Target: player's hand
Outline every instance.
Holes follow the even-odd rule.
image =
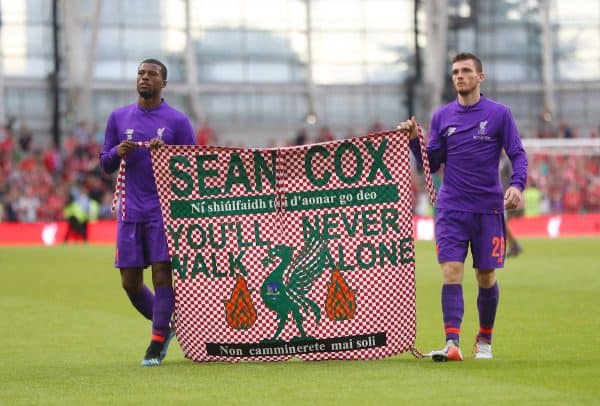
[[[149,146],[150,150],[157,150],[164,145],[164,141],[162,139],[158,138],[154,138],[149,142]]]
[[[135,149],[137,145],[134,142],[125,140],[126,141],[123,141],[119,144],[117,149],[117,153],[120,157],[124,157],[130,153]]]
[[[521,192],[517,187],[511,186],[506,191],[504,197],[504,205],[505,209],[509,210],[516,209],[520,202],[522,197]]]
[[[397,126],[397,129],[401,131],[400,132],[408,135],[409,140],[411,140],[417,137],[417,124],[416,120],[414,116],[413,115],[410,119],[402,122]]]

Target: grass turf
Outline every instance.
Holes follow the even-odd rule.
[[[0,309],[4,326],[0,339],[0,404],[142,404],[199,403],[212,404],[398,404],[406,401],[422,404],[476,403],[595,404],[600,394],[599,316],[600,300],[600,239],[590,239],[523,240],[524,255],[507,261],[506,268],[499,273],[500,303],[494,335],[494,361],[474,361],[468,355],[477,328],[476,285],[469,269],[465,274],[465,314],[462,342],[466,362],[438,364],[427,360],[417,360],[408,354],[377,361],[349,361],[261,363],[214,363],[196,364],[185,360],[177,344],[173,345],[164,364],[158,368],[141,368],[139,364],[149,337],[149,325],[130,305],[120,286],[118,271],[111,269],[112,247],[85,246],[33,247],[0,247]],[[417,346],[426,352],[443,344],[440,304],[440,273],[433,254],[433,243],[417,243]]]

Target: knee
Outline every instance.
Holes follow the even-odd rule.
[[[138,282],[124,279],[122,279],[122,287],[127,294],[128,295],[134,295],[140,292],[143,287],[143,284]]]
[[[153,284],[155,288],[166,287],[171,287],[172,285],[172,281],[170,277],[161,276],[153,279]]]
[[[152,271],[153,283],[154,287],[168,287],[172,286],[172,282],[171,269],[170,264],[166,263],[161,263],[159,264],[154,264]]]
[[[128,295],[137,294],[143,287],[143,278],[137,275],[133,275],[128,272],[122,272],[121,279],[121,283],[122,287]]]
[[[476,272],[476,276],[479,287],[484,288],[489,288],[493,287],[496,282],[496,279],[495,270],[479,270],[479,268]]]
[[[444,284],[461,284],[463,280],[464,268],[462,263],[456,263],[448,262],[442,264],[443,280]]]

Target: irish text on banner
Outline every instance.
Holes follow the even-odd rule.
[[[380,358],[403,352],[413,347],[416,333],[415,306],[414,257],[409,151],[406,138],[395,132],[385,132],[337,142],[276,149],[243,149],[185,146],[167,146],[152,152],[153,165],[174,273],[176,297],[176,333],[186,357],[196,361],[284,360],[294,356],[307,360]]]

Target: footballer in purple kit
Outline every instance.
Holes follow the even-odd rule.
[[[444,164],[444,177],[436,204],[435,233],[437,256],[443,273],[443,283],[441,298],[446,344],[444,348],[430,353],[434,361],[459,361],[463,359],[459,346],[460,329],[464,311],[462,283],[464,274],[464,263],[470,246],[475,274],[479,288],[477,302],[480,326],[476,339],[474,355],[476,359],[492,359],[492,335],[499,297],[499,292],[495,269],[503,267],[505,254],[505,233],[504,210],[516,208],[526,183],[528,162],[511,112],[508,107],[484,96],[480,91],[480,86],[485,78],[481,61],[472,53],[460,53],[452,61],[452,79],[457,95],[457,99],[435,111],[431,120],[430,135],[427,151],[432,174]],[[413,117],[399,124],[398,129],[408,136],[411,150],[418,161],[423,162],[417,135],[416,121]],[[509,186],[504,194],[499,177],[499,161],[503,148],[511,162],[514,171]]]
[[[125,207],[118,212],[115,267],[120,269],[122,285],[132,304],[143,316],[152,321],[152,332],[150,344],[142,361],[142,366],[155,366],[161,364],[174,333],[170,324],[174,306],[174,293],[172,283],[172,272],[157,190],[153,174],[149,149],[139,146],[138,142],[149,142],[150,149],[160,148],[163,144],[182,145],[195,145],[195,138],[191,123],[185,115],[169,106],[162,97],[162,91],[167,83],[167,67],[157,59],[146,59],[139,64],[137,75],[137,91],[139,96],[137,102],[114,110],[109,117],[105,133],[105,141],[99,158],[104,172],[111,173],[119,168],[121,161],[125,160],[125,180],[121,203]],[[154,293],[143,283],[143,269],[150,266],[152,270]]]

